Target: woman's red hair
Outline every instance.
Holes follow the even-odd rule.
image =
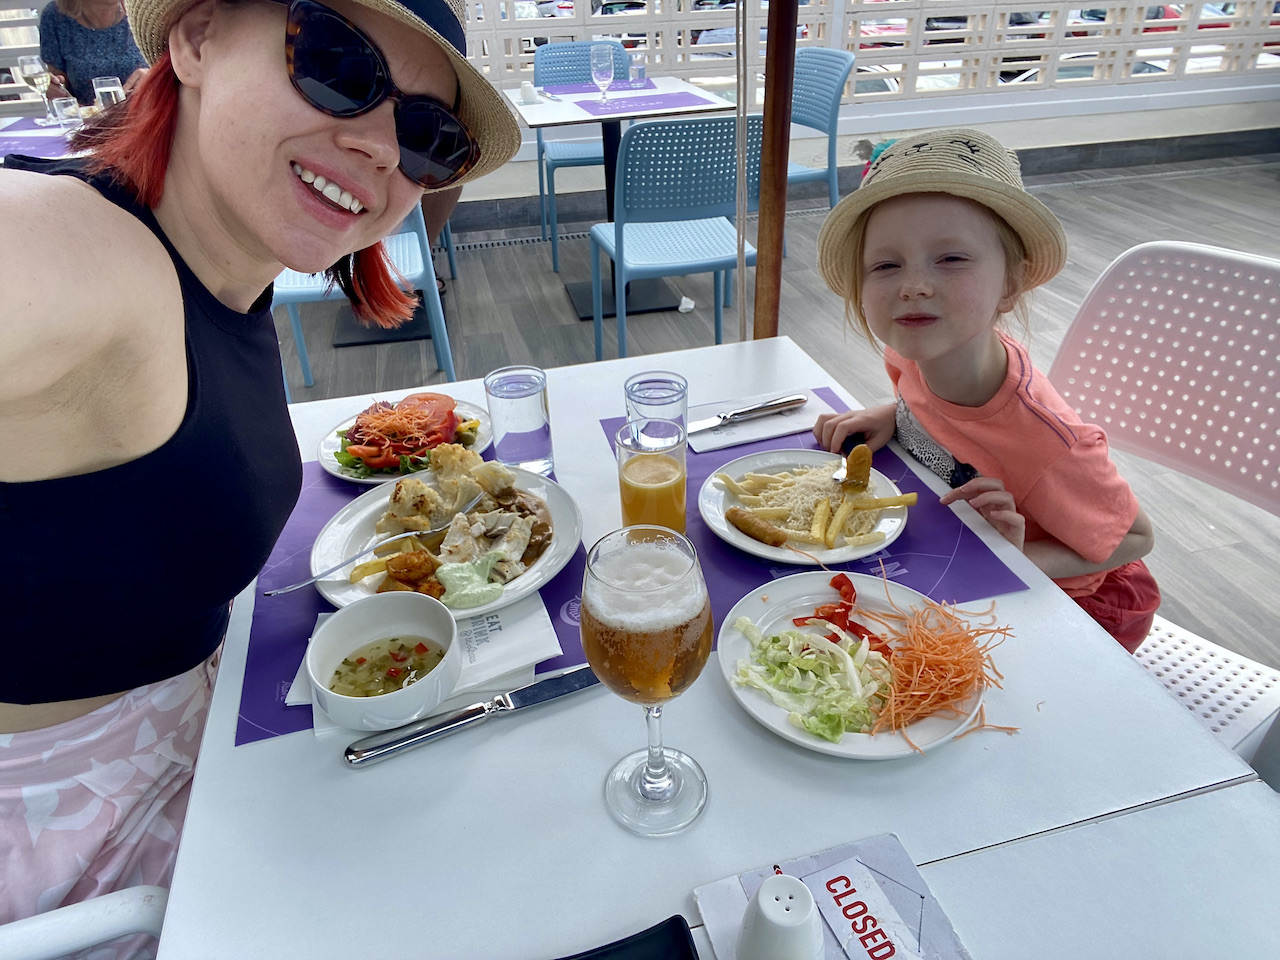
[[[153,209],[160,204],[177,124],[180,81],[173,69],[169,53],[165,50],[123,105],[100,112],[73,135],[72,149],[90,152],[86,166],[91,173],[108,175],[135,195],[140,204]],[[337,285],[351,302],[355,316],[364,323],[385,328],[396,328],[411,318],[419,300],[399,287],[399,278],[380,241],[340,260],[325,272],[331,283]]]

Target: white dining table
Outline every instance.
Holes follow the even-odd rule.
[[[964,503],[951,509],[1028,588],[995,597],[997,617],[1014,632],[994,653],[1003,680],[985,697],[988,722],[1018,727],[1014,735],[981,730],[921,756],[881,761],[846,760],[814,753],[767,731],[740,707],[713,659],[697,682],[663,712],[665,741],[694,755],[706,771],[711,795],[705,812],[688,830],[664,839],[642,839],[617,826],[603,806],[602,779],[617,759],[645,742],[641,710],[598,687],[455,736],[366,769],[350,769],[340,758],[347,739],[305,731],[234,745],[255,596],[252,584],[236,601],[196,774],[158,955],[163,960],[212,957],[441,957],[453,960],[550,960],[608,943],[680,913],[697,929],[694,887],[750,869],[877,834],[896,833],[960,931],[985,947],[975,957],[1063,956],[1059,928],[1020,920],[1009,939],[990,925],[1012,921],[982,889],[964,887],[965,869],[983,878],[1005,860],[1051,875],[1074,850],[1106,849],[1104,838],[1132,817],[1163,816],[1164,805],[1188,812],[1183,829],[1197,829],[1201,797],[1257,781],[1252,769],[1224,747],[1062,592]],[[556,478],[582,509],[585,545],[620,525],[614,458],[600,420],[623,414],[622,381],[645,369],[675,370],[688,377],[691,406],[762,393],[829,387],[852,407],[858,402],[792,341],[784,337],[548,370]],[[290,407],[303,459],[314,459],[321,437],[372,399],[352,396]],[[1183,905],[1188,925],[1223,891],[1174,888],[1168,913]],[[1121,919],[1107,915],[1091,936],[1108,943],[1132,943]],[[483,385],[477,379],[440,387],[459,399],[483,405]],[[1130,863],[1130,874],[1097,871],[1099,886],[1155,872]],[[1240,882],[1273,881],[1251,862]],[[1280,857],[1273,829],[1260,848]],[[924,474],[928,488],[941,495],[943,482]]]
[[[623,121],[668,118],[724,112],[734,109],[734,104],[720,96],[682,78],[670,76],[652,76],[643,81],[619,81],[609,88],[607,113],[593,112],[601,106],[599,90],[569,93],[562,90],[549,97],[540,91],[536,102],[524,103],[519,87],[502,91],[523,121],[532,130],[600,123],[601,129],[607,221],[613,220],[616,173]],[[628,312],[634,314],[675,309],[681,299],[661,277],[631,282],[628,286]],[[591,282],[573,281],[564,284],[580,320],[592,319],[593,315]],[[605,318],[613,316],[613,295],[606,290],[603,312]]]

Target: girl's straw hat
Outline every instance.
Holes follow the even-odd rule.
[[[451,60],[460,85],[459,115],[479,144],[480,157],[475,167],[457,182],[464,183],[489,173],[506,163],[520,147],[521,137],[515,119],[494,87],[466,58],[464,0],[355,0],[360,4],[385,15],[429,37],[437,43]],[[137,43],[148,63],[154,63],[166,49],[169,30],[178,17],[192,4],[193,0],[126,0],[128,18]]]
[[[1064,230],[1054,214],[1023,188],[1017,156],[990,136],[973,129],[945,129],[920,134],[892,143],[871,166],[858,189],[843,199],[827,216],[818,238],[818,264],[825,281],[833,291],[845,297],[852,289],[852,252],[847,241],[858,215],[884,199],[911,193],[944,193],[977,201],[1002,217],[1024,242],[1028,261],[1023,282],[1027,289],[1043,284],[1057,274],[1065,264],[1067,244]]]

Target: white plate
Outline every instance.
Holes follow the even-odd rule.
[[[324,435],[319,445],[317,458],[324,470],[332,475],[356,484],[375,485],[400,478],[404,475],[398,473],[361,477],[350,475],[343,466],[336,461],[334,454],[341,450],[341,440],[337,431],[349,429],[356,420],[354,416],[338,424]],[[475,419],[479,421],[475,443],[469,448],[479,453],[488,447],[492,439],[491,423],[486,408],[458,400],[455,409],[461,420]]]
[[[582,517],[579,508],[566,491],[553,481],[534,473],[515,468],[516,488],[540,498],[547,504],[553,527],[553,537],[550,546],[523,574],[506,585],[501,596],[487,604],[453,610],[456,619],[462,619],[485,614],[509,605],[539,589],[568,563],[581,541]],[[391,488],[377,487],[356,498],[336,514],[319,533],[311,552],[310,568],[313,575],[368,547],[376,538],[375,525],[386,511],[391,494]],[[352,585],[347,578],[351,568],[346,568],[315,584],[319,592],[334,605],[342,607],[375,593],[378,578],[372,576]]]
[[[886,534],[885,538],[875,543],[858,546],[838,546],[830,550],[801,542],[793,545],[811,555],[813,559],[785,547],[774,547],[751,538],[727,522],[724,515],[726,507],[738,505],[738,500],[713,474],[704,483],[699,493],[698,506],[702,517],[710,529],[724,541],[755,556],[787,564],[810,565],[843,563],[872,555],[889,546],[906,529],[907,507],[884,508],[874,531]],[[739,480],[748,473],[776,474],[797,467],[810,467],[829,463],[833,472],[839,460],[837,455],[818,450],[781,449],[758,452],[732,461],[715,471]],[[898,486],[874,468],[871,472],[875,497],[900,496]]]
[[[839,757],[857,759],[887,759],[918,755],[900,732],[882,732],[874,735],[846,732],[838,743],[827,741],[789,723],[787,710],[775,704],[763,691],[734,682],[739,660],[750,660],[751,642],[732,625],[741,615],[751,618],[767,636],[791,628],[813,633],[812,628],[795,628],[791,618],[813,613],[817,605],[838,601],[840,595],[830,584],[833,574],[823,571],[797,573],[765,584],[739,601],[722,622],[718,640],[718,659],[732,695],[753,718],[781,737],[813,751]],[[961,705],[962,716],[932,715],[909,725],[905,730],[911,742],[926,752],[955,737],[969,726],[981,705],[986,690],[980,689]],[[872,610],[890,610],[889,601],[903,610],[927,601],[926,597],[911,588],[875,577],[848,573],[857,591],[857,603]]]

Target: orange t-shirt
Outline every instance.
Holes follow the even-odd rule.
[[[1001,479],[1026,521],[1026,542],[1053,537],[1091,563],[1103,563],[1114,551],[1137,518],[1138,501],[1110,458],[1104,431],[1082,420],[1032,364],[1024,346],[1002,335],[1008,358],[1005,381],[993,398],[981,407],[960,406],[940,399],[926,385],[916,364],[886,347],[885,364],[897,394],[922,429],[957,460],[970,464],[982,475]],[[1105,572],[1055,580],[1070,597],[1092,594],[1105,577]]]

